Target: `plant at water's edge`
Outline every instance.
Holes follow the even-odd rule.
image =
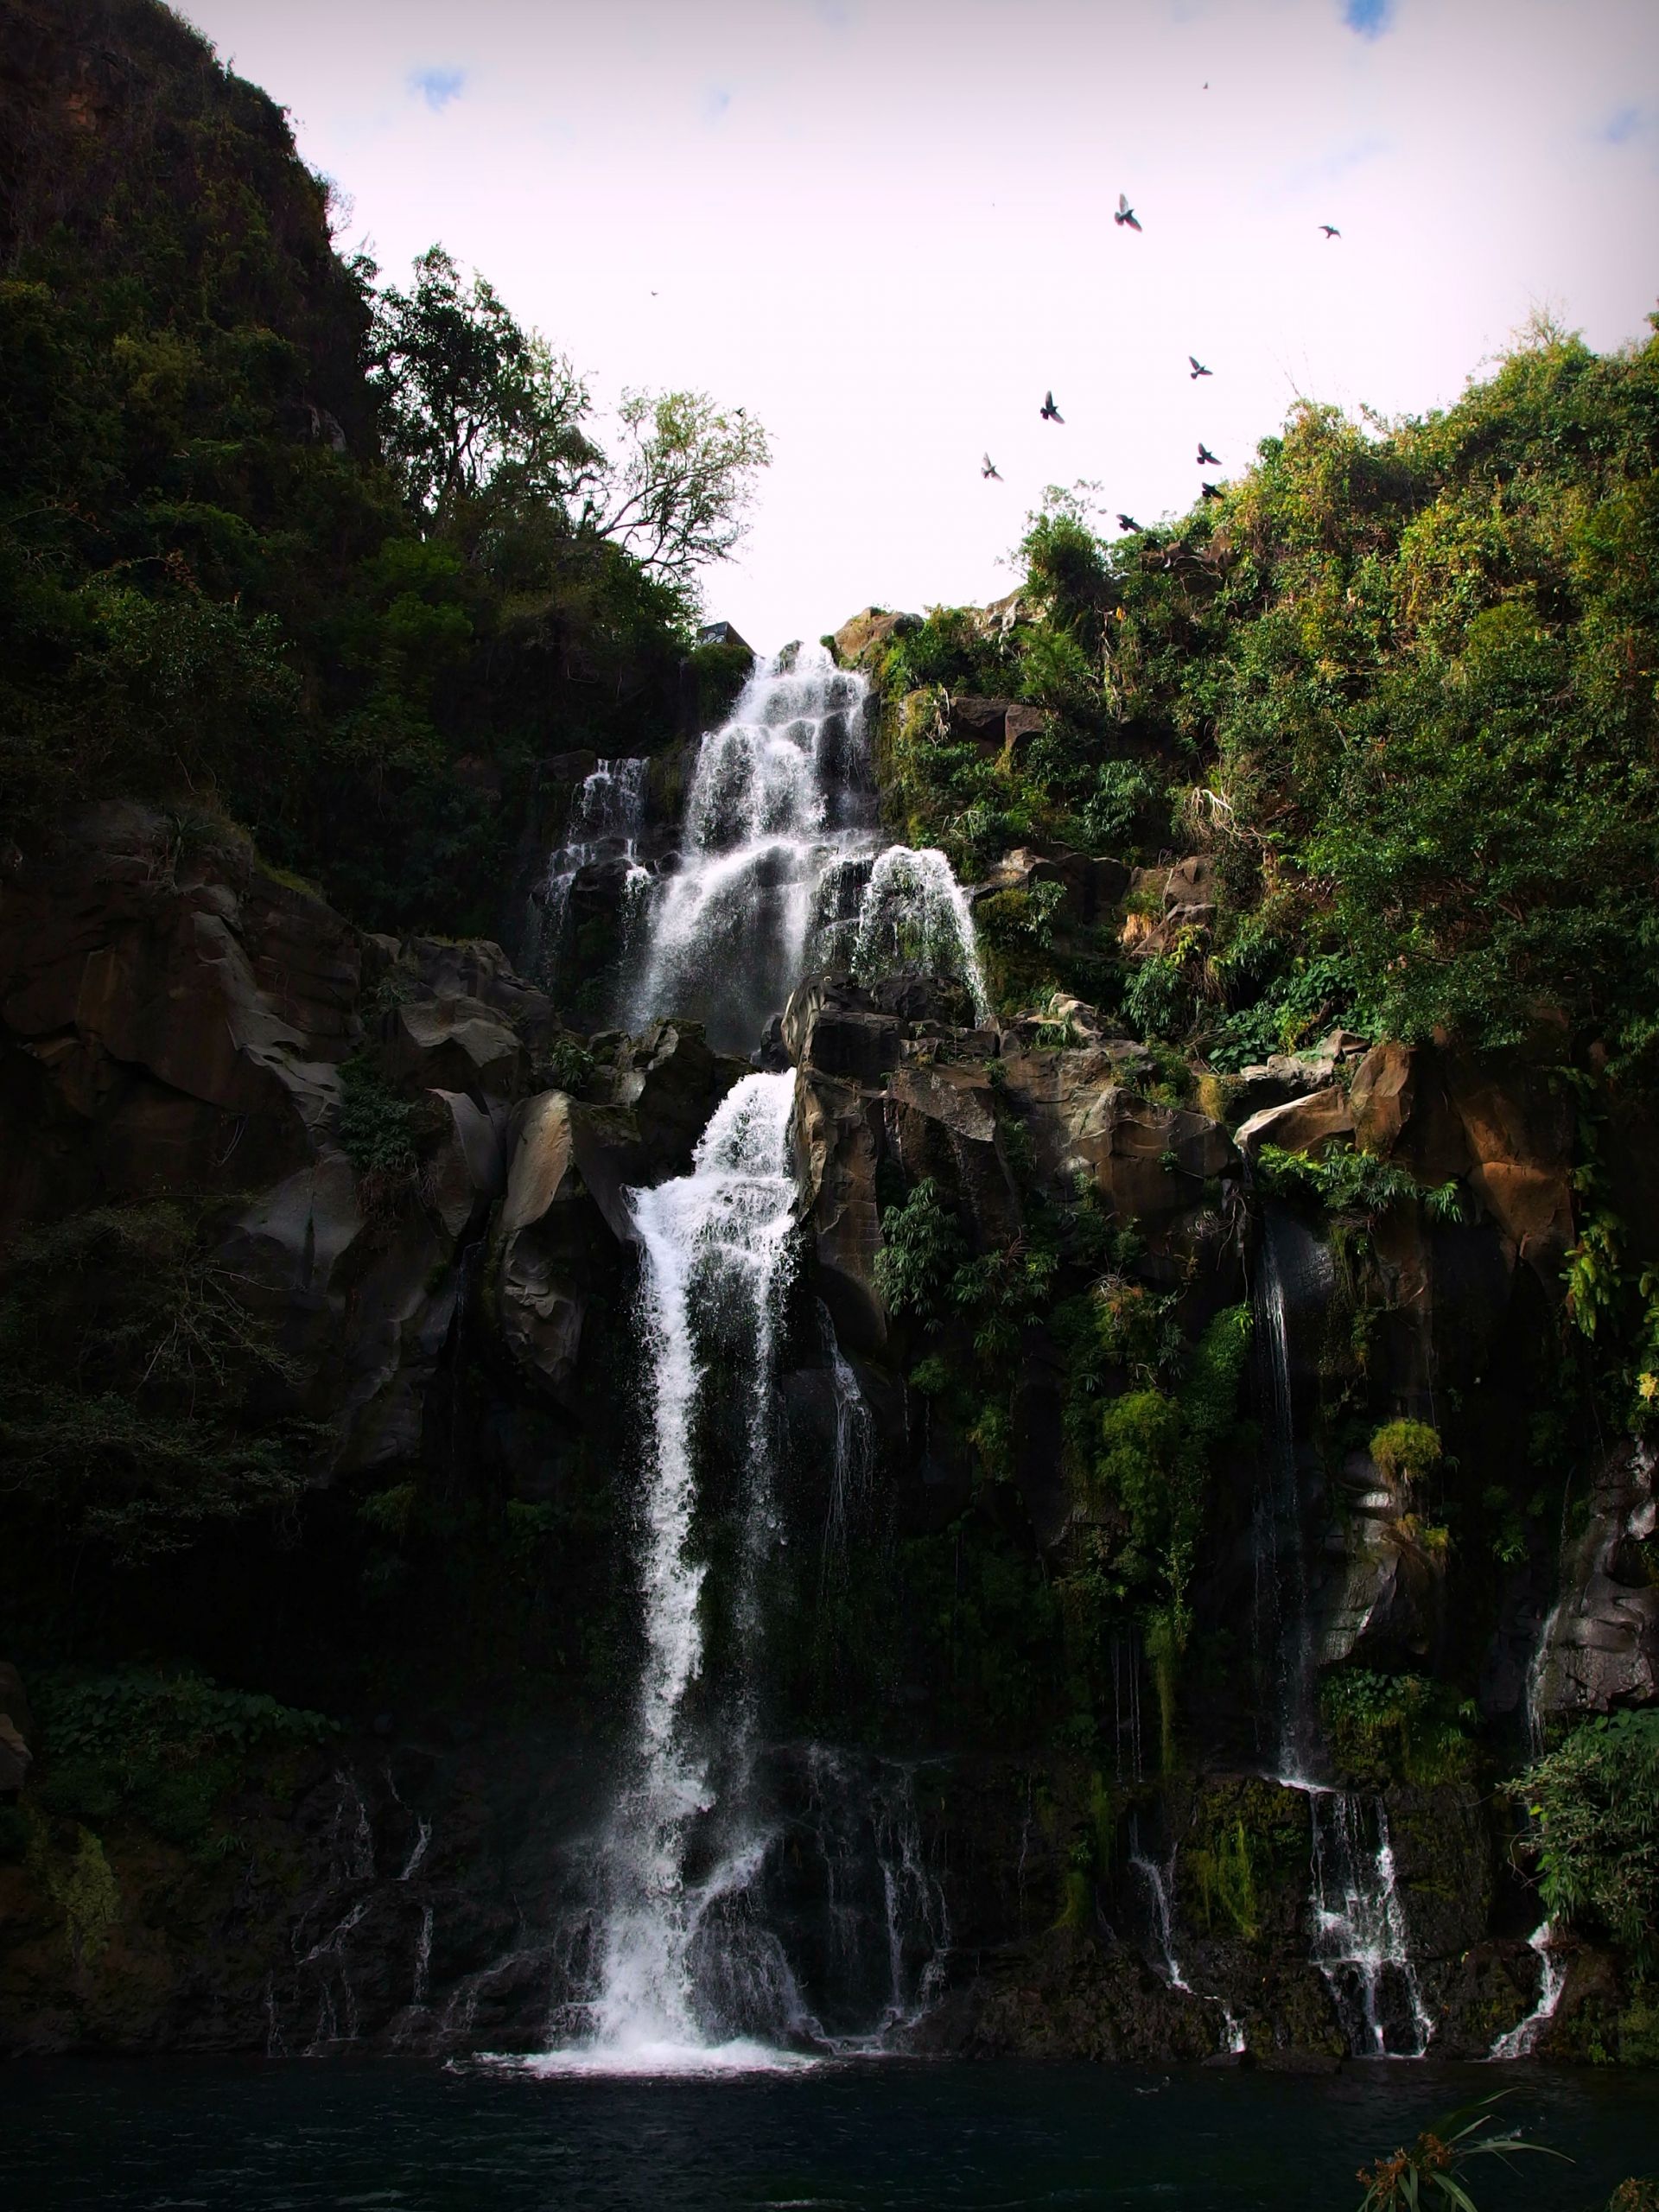
[[[1414,2143],[1358,2171],[1357,2178],[1368,2186],[1357,2212],[1433,2212],[1433,2207],[1448,2208],[1450,2212],[1478,2212],[1461,2177],[1471,2160],[1484,2154],[1506,2158],[1512,2153],[1529,2152],[1560,2158],[1565,2155],[1529,2140],[1516,2128],[1500,2136],[1484,2133],[1496,2123],[1492,2107],[1510,2093],[1502,2092],[1457,2111],[1419,2135]]]
[[[1619,1711],[1582,1724],[1522,1777],[1519,1787],[1541,1827],[1540,1872],[1543,1897],[1552,1918],[1586,1919],[1604,1929],[1644,1970],[1659,1962],[1659,1710]]]
[[[1610,2198],[1606,2212],[1659,2212],[1659,2182],[1650,2177],[1632,2177],[1619,2183]]]

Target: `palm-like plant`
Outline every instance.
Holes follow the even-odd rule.
[[[1358,2212],[1478,2212],[1460,2176],[1471,2160],[1484,2154],[1504,2158],[1522,2151],[1557,2157],[1565,2155],[1525,2139],[1517,2129],[1500,2135],[1486,2133],[1497,2123],[1491,2108],[1509,2092],[1503,2092],[1458,2110],[1419,2135],[1414,2145],[1378,2159],[1374,2168],[1359,2170],[1357,2178],[1368,2187]]]

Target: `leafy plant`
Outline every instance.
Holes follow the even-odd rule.
[[[1543,1897],[1552,1916],[1583,1921],[1605,1930],[1645,1970],[1659,1963],[1659,1710],[1623,1710],[1585,1722],[1523,1776],[1520,1786],[1541,1827],[1540,1873]]]
[[[1414,2143],[1359,2171],[1358,2179],[1368,2185],[1357,2212],[1433,2212],[1437,2205],[1452,2212],[1478,2212],[1464,2181],[1470,2164],[1477,2157],[1491,2156],[1506,2161],[1512,2155],[1528,2152],[1558,2158],[1564,2155],[1526,2139],[1516,2128],[1498,2135],[1486,2133],[1497,2125],[1493,2108],[1507,2093],[1500,2093],[1456,2111],[1419,2135]]]

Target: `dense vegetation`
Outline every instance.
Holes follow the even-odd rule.
[[[331,187],[297,162],[283,116],[263,92],[222,70],[202,40],[149,0],[105,0],[77,17],[9,16],[20,86],[53,85],[3,118],[24,159],[0,223],[0,822],[27,845],[67,805],[115,794],[232,815],[272,858],[314,876],[365,925],[489,930],[541,756],[549,750],[647,748],[673,736],[733,680],[721,655],[695,650],[696,565],[730,550],[748,475],[766,459],[764,433],[696,393],[624,396],[622,454],[608,461],[588,431],[593,400],[577,373],[436,248],[420,260],[406,292],[330,245]]]
[[[1302,1039],[1334,1019],[1413,1041],[1443,1028],[1485,1046],[1559,1030],[1564,1051],[1593,1046],[1634,1070],[1659,1033],[1654,893],[1659,880],[1655,745],[1659,647],[1659,340],[1606,358],[1542,321],[1452,408],[1418,421],[1353,423],[1332,408],[1302,405],[1238,480],[1174,524],[1103,543],[1092,526],[1092,486],[1051,495],[1020,548],[1026,576],[1011,621],[940,608],[889,644],[881,672],[891,699],[887,745],[898,806],[913,840],[943,843],[969,875],[1013,844],[1043,842],[1148,862],[1173,850],[1214,856],[1216,907],[1171,937],[1144,927],[1073,947],[1051,979],[1119,1002],[1139,1032],[1198,1042],[1220,1068]],[[989,761],[950,735],[949,693],[1015,696],[1046,711],[1043,732]]]

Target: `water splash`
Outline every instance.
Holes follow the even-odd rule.
[[[1557,1932],[1554,1922],[1548,1919],[1528,1938],[1529,1945],[1539,1960],[1540,1977],[1538,1994],[1533,2007],[1514,2027],[1497,2037],[1487,2056],[1489,2062],[1507,2062],[1527,2056],[1532,2052],[1543,2029],[1553,2020],[1567,1984],[1567,1967],[1553,1947]]]
[[[854,977],[863,983],[906,969],[952,978],[968,987],[977,1020],[989,1022],[991,1007],[977,953],[969,905],[943,852],[895,845],[884,850],[874,861],[860,908],[852,961]]]

